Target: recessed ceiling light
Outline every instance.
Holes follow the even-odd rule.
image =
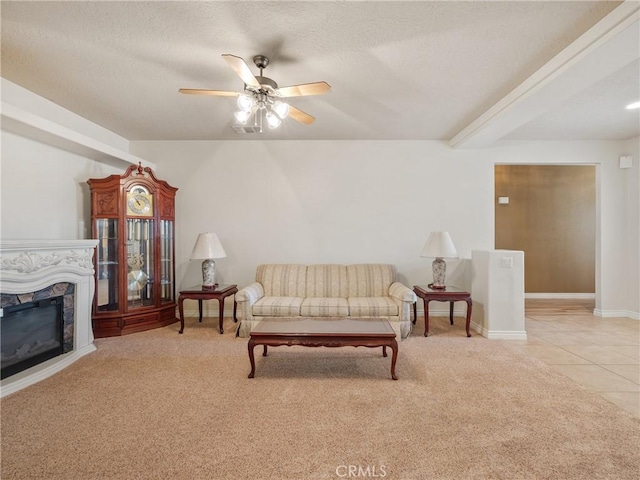
[[[626,106],[626,109],[636,109],[640,108],[640,102],[635,102]]]

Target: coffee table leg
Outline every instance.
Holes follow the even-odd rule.
[[[467,306],[466,325],[466,329],[467,337],[471,337],[470,330],[470,324],[472,308],[472,301],[473,300],[470,299],[466,300]]]
[[[255,365],[254,352],[255,342],[253,338],[250,338],[248,344],[248,352],[251,366],[251,370],[249,376],[248,374],[248,378],[254,378],[255,369]]]
[[[387,357],[386,346],[381,347],[383,348],[383,357]]]
[[[267,356],[267,345],[263,345],[263,356]]]
[[[391,374],[393,380],[398,380],[398,378],[395,373],[395,368],[397,359],[398,349],[397,341],[393,338],[390,346],[392,350]]]

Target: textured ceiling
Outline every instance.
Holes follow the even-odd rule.
[[[325,80],[333,87],[328,95],[290,99],[290,103],[318,119],[308,127],[288,119],[280,129],[262,134],[261,139],[417,139],[450,140],[618,6],[620,2],[505,1],[501,2],[395,2],[257,2],[235,1],[197,2],[1,2],[2,76],[130,140],[200,140],[257,138],[232,131],[234,98],[179,95],[178,88],[204,88],[240,91],[244,85],[220,56],[227,52],[244,58],[251,67],[254,54],[266,54],[272,62],[263,73],[283,86]],[[640,65],[636,58],[598,81],[565,94],[533,117],[500,136],[515,139],[624,139],[640,134],[640,117],[623,109],[627,102],[640,100]]]

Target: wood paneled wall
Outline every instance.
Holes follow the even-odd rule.
[[[596,197],[595,166],[576,165],[572,166],[550,165],[495,165],[495,249],[506,249],[521,250],[525,252],[525,293],[595,293],[595,265]],[[498,197],[509,197],[509,204],[498,204]]]

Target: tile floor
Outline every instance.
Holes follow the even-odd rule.
[[[509,342],[514,346],[550,365],[555,369],[589,389],[598,393],[621,408],[640,418],[640,321],[628,318],[602,318],[592,315],[593,301],[526,300],[525,308],[527,340]]]

